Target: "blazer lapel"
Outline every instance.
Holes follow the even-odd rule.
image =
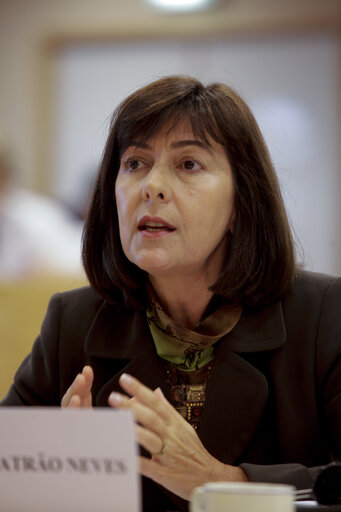
[[[85,343],[85,349],[88,354],[96,358],[114,359],[122,361],[121,369],[105,382],[99,390],[95,399],[96,406],[107,406],[108,396],[113,391],[122,391],[118,381],[120,376],[123,372],[130,373],[144,384],[152,389],[161,387],[167,397],[167,385],[161,361],[157,356],[144,311],[118,310],[108,304],[103,303],[88,333]]]
[[[252,438],[262,415],[268,396],[268,384],[264,374],[244,358],[245,354],[277,349],[285,342],[286,336],[282,313],[281,305],[277,304],[256,313],[244,314],[233,331],[224,337],[217,345],[210,378],[207,387],[206,402],[198,433],[204,445],[211,454],[226,463],[234,463],[245,449]],[[151,389],[160,387],[169,399],[169,392],[162,364],[156,353],[144,312],[124,310],[118,313],[111,305],[103,304],[89,331],[86,342],[86,352],[92,356],[103,358],[122,360],[121,370],[104,382],[96,397],[96,406],[106,406],[108,397],[111,392],[121,390],[118,382],[120,375],[124,372],[130,373]]]
[[[160,387],[166,396],[166,392],[167,384],[161,363],[155,351],[152,340],[148,347],[138,353],[127,365],[123,367],[121,371],[113,376],[100,390],[97,395],[96,402],[96,406],[104,406],[107,404],[109,395],[113,391],[123,392],[119,384],[119,379],[122,373],[128,373],[135,377],[145,385],[153,390]]]
[[[243,354],[277,349],[285,342],[286,336],[281,305],[275,305],[253,314],[244,314],[233,331],[223,338],[216,348],[214,360],[207,388],[205,405],[198,433],[204,445],[211,454],[223,462],[233,464],[244,451],[252,438],[262,416],[268,397],[268,383],[264,374],[244,358]]]
[[[257,370],[240,356],[222,346],[216,351],[215,359],[208,384],[205,405],[198,433],[204,445],[211,454],[223,462],[232,464],[244,450],[251,439],[263,412],[268,395],[268,385],[265,376]]]

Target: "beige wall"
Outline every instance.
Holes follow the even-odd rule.
[[[13,379],[15,372],[26,355],[30,352],[33,342],[40,332],[40,327],[50,298],[54,293],[86,285],[86,279],[46,275],[40,277],[35,276],[11,283],[0,283],[0,401],[6,394]]]
[[[247,37],[251,35],[278,34],[297,32],[330,31],[340,33],[340,14],[341,4],[339,0],[292,0],[284,2],[280,0],[217,0],[215,7],[212,11],[188,15],[169,15],[159,12],[142,0],[0,0],[0,146],[10,151],[19,174],[18,180],[24,185],[49,192],[48,174],[50,134],[49,129],[49,100],[53,83],[53,54],[62,45],[81,40],[113,38],[132,38],[137,39],[163,36],[167,38],[181,37],[200,38],[222,35],[229,37]]]

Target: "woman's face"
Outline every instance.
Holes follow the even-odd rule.
[[[205,144],[193,135],[188,123],[184,122],[168,133],[166,128],[144,143],[135,139],[123,154],[115,188],[121,241],[124,253],[128,259],[156,279],[160,276],[177,277],[193,275],[197,279],[204,277],[213,284],[221,271],[224,262],[228,232],[232,227],[234,204],[234,187],[231,167],[223,147],[209,138],[210,145]]]

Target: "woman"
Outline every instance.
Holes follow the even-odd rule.
[[[91,286],[54,296],[31,354],[19,369],[3,405],[58,405],[74,407],[108,406],[133,409],[137,420],[137,436],[142,449],[140,465],[143,482],[144,510],[186,510],[192,488],[212,480],[245,480],[291,483],[300,488],[311,487],[318,467],[341,455],[341,321],[338,313],[341,296],[341,279],[296,271],[292,238],[274,170],[260,131],[248,107],[235,92],[223,84],[204,86],[194,78],[174,76],[158,80],[130,95],[118,108],[113,118],[84,231],[83,261]]]

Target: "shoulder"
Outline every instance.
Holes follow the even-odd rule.
[[[313,287],[324,288],[337,281],[341,280],[340,277],[324,273],[319,273],[306,270],[297,270],[294,280],[294,284],[300,285],[304,286],[304,285]]]
[[[298,271],[293,281],[292,286],[287,294],[282,300],[282,307],[286,325],[293,324],[297,327],[299,325],[308,325],[313,329],[317,329],[323,325],[340,325],[341,321],[340,309],[341,299],[341,278],[325,274],[317,273],[306,271]]]
[[[66,308],[97,309],[104,303],[104,299],[90,286],[86,286],[74,289],[54,294],[51,299],[51,301],[60,301],[63,307]]]
[[[47,316],[55,314],[66,316],[78,317],[86,314],[87,316],[93,313],[95,314],[104,302],[103,298],[92,288],[88,286],[83,287],[63,292],[59,292],[52,295],[48,305]]]
[[[298,298],[299,300],[311,298],[309,300],[322,300],[327,295],[331,293],[336,293],[337,295],[341,293],[341,278],[339,277],[321,273],[317,273],[309,271],[299,270],[294,277],[292,285],[287,297],[287,298],[292,299]]]
[[[63,330],[64,336],[68,330],[76,331],[80,334],[88,329],[100,311],[109,309],[113,316],[120,315],[125,308],[124,304],[109,304],[90,286],[83,287],[63,292],[55,293],[51,298],[49,302],[47,312],[44,321],[45,326],[53,325],[56,329],[56,324],[60,325],[58,330]]]

